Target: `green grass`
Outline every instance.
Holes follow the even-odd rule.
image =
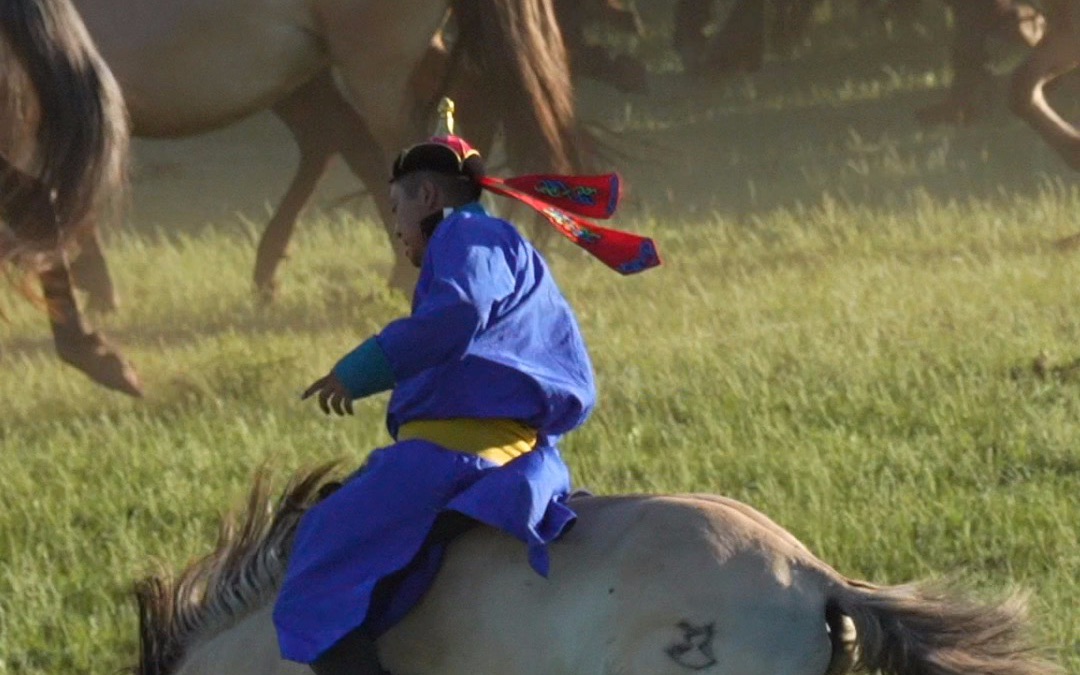
[[[579,484],[600,491],[714,491],[743,499],[770,514],[843,572],[884,582],[959,572],[990,596],[1016,585],[1031,590],[1039,634],[1078,672],[1080,545],[1077,538],[1080,486],[1080,373],[1051,368],[1080,356],[1079,259],[1045,245],[1042,219],[1068,220],[1080,205],[1080,193],[1045,193],[1034,204],[942,206],[921,198],[910,209],[884,213],[824,207],[764,214],[753,229],[720,219],[690,225],[629,221],[662,242],[668,265],[643,276],[623,279],[559,245],[553,263],[576,307],[593,352],[601,386],[601,403],[587,426],[566,440],[565,451]],[[210,547],[218,515],[241,500],[254,469],[268,463],[283,477],[296,467],[339,456],[355,462],[384,441],[381,397],[359,405],[356,419],[326,419],[296,394],[353,343],[407,308],[404,299],[379,291],[377,270],[387,266],[373,229],[322,220],[299,243],[280,305],[261,312],[253,310],[243,277],[252,257],[246,239],[212,232],[176,242],[121,236],[111,251],[133,308],[108,323],[147,378],[148,400],[136,402],[95,389],[51,357],[39,315],[11,302],[4,340],[22,343],[3,357],[5,414],[0,461],[0,670],[14,673],[105,672],[130,661],[136,635],[129,585],[158,559],[175,566]],[[1050,372],[1040,377],[1030,364],[1042,352],[1049,354]]]
[[[622,279],[560,241],[550,254],[556,274],[577,310],[594,358],[602,393],[596,413],[562,446],[579,485],[600,492],[711,491],[742,499],[775,518],[842,573],[883,583],[958,573],[979,596],[996,597],[1014,588],[1030,590],[1035,634],[1070,673],[1080,675],[1080,401],[1080,253],[1055,249],[1051,241],[1080,231],[1080,190],[1019,124],[1000,117],[972,130],[916,130],[908,119],[911,108],[930,99],[916,88],[880,88],[867,106],[843,101],[844,85],[814,68],[837,58],[825,48],[810,54],[788,108],[778,92],[795,77],[776,64],[746,87],[719,85],[700,94],[693,120],[684,99],[608,101],[586,89],[592,110],[670,151],[670,163],[629,163],[630,195],[620,226],[653,235],[667,264],[644,275]],[[108,673],[134,661],[136,635],[131,583],[161,562],[173,568],[210,548],[220,514],[240,504],[256,468],[269,464],[282,482],[295,469],[337,457],[354,464],[387,439],[382,424],[385,395],[358,404],[356,418],[328,419],[297,395],[347,349],[408,308],[406,299],[382,289],[389,261],[380,231],[346,217],[321,217],[304,223],[276,306],[258,310],[249,292],[253,235],[230,224],[193,223],[187,234],[128,229],[110,238],[109,256],[126,304],[118,315],[97,320],[137,364],[147,384],[148,398],[137,402],[96,388],[55,359],[42,316],[10,291],[0,292],[0,402],[0,673]],[[674,90],[685,85],[664,74],[656,84]],[[870,72],[853,91],[874,91]],[[777,101],[775,115],[766,115],[761,101]]]

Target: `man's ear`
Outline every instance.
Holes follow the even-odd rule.
[[[433,211],[439,206],[439,189],[433,180],[424,179],[420,187],[420,195],[422,202],[427,209]]]

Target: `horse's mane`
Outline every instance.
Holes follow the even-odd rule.
[[[204,635],[216,633],[226,629],[263,604],[280,585],[294,533],[302,515],[325,495],[329,484],[326,478],[335,466],[331,464],[296,474],[275,502],[270,495],[270,483],[264,471],[257,475],[238,525],[236,516],[227,516],[221,523],[217,544],[212,552],[190,564],[177,577],[164,572],[142,579],[135,588],[139,611],[140,653],[138,665],[131,671],[134,675],[167,675],[175,670],[189,645]]]

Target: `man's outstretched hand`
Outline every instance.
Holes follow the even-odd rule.
[[[330,372],[310,385],[302,395],[302,401],[317,393],[319,405],[323,412],[329,415],[331,410],[339,415],[354,415],[352,404],[353,397],[334,373]]]

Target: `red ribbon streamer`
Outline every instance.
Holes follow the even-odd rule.
[[[501,195],[515,199],[531,207],[543,216],[561,233],[576,244],[613,269],[625,275],[636,273],[662,264],[653,239],[626,232],[602,227],[557,206],[546,195],[543,199],[514,186],[520,184],[535,184],[534,177],[526,176],[506,180],[490,177],[481,178],[481,183],[484,188]],[[596,217],[609,217],[618,199],[618,183],[617,176],[610,174],[615,180],[607,183],[607,195],[611,207],[607,205],[600,211],[608,215]],[[608,179],[604,176],[591,177],[558,177],[563,179],[588,181],[594,179]],[[595,213],[590,205],[586,210]]]

